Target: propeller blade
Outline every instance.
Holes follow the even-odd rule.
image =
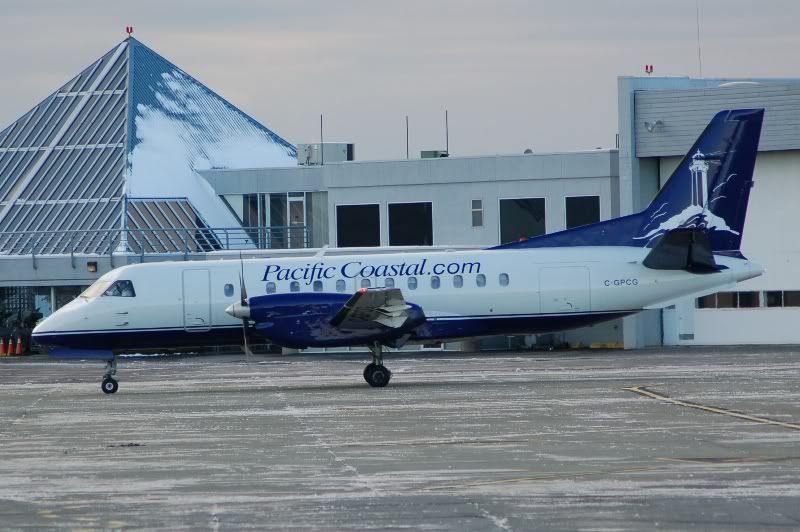
[[[243,330],[243,348],[245,352],[246,357],[246,361],[249,365],[250,361],[250,357],[252,353],[248,345],[247,334],[247,324],[248,320],[243,318],[242,322]]]
[[[247,296],[246,287],[244,281],[244,267],[242,255],[240,250],[240,286],[241,302],[242,306],[247,306]]]
[[[243,280],[243,278],[240,274],[240,300],[241,306],[248,306],[246,287]]]
[[[249,307],[245,282],[244,281],[244,265],[242,255],[240,250],[240,307]],[[248,345],[248,329],[249,319],[244,315],[242,315],[243,347],[246,357],[246,361],[249,365],[252,353]]]

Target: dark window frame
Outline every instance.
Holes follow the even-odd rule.
[[[390,246],[433,246],[435,241],[433,217],[433,201],[403,201],[401,202],[395,202],[387,203],[386,211],[386,215],[388,231],[388,242]],[[430,216],[429,234],[430,238],[430,243],[401,243],[393,240],[392,229],[393,229],[392,218],[392,207],[405,206],[408,205],[429,205],[428,212]]]
[[[381,207],[380,203],[348,203],[346,204],[337,204],[334,206],[337,247],[381,247],[381,229],[382,225],[381,216]],[[372,207],[377,208],[377,244],[357,245],[353,245],[341,242],[340,227],[340,208],[347,208],[350,207]]]
[[[498,237],[500,244],[504,244],[547,234],[547,198],[543,196],[530,196],[528,197],[503,197],[498,199]],[[503,237],[503,203],[509,201],[520,201],[522,200],[532,200],[541,201],[543,206],[542,226],[543,230],[541,234],[515,235],[513,239],[505,240]]]
[[[564,228],[569,229],[590,225],[594,223],[597,223],[602,220],[601,213],[601,206],[600,195],[594,194],[587,194],[583,195],[564,196]],[[574,225],[569,225],[569,213],[568,200],[573,199],[582,199],[585,198],[597,198],[597,220],[590,222]]]

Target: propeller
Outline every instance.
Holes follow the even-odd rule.
[[[226,309],[226,313],[242,320],[243,344],[243,348],[245,352],[247,362],[249,363],[252,353],[248,345],[248,328],[250,315],[250,311],[244,277],[244,266],[242,257],[240,252],[240,272],[239,276],[240,284],[240,301],[231,305]]]

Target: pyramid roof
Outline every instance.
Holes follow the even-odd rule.
[[[25,246],[37,245],[36,253],[60,253],[75,245],[76,237],[86,240],[77,251],[104,252],[110,245],[119,250],[120,229],[234,227],[239,223],[195,169],[296,165],[295,147],[226,101],[197,80],[134,38],[128,37],[0,133],[0,253],[29,252]],[[122,247],[132,251],[171,250],[168,237],[163,238],[162,249],[135,237]],[[96,232],[94,239],[85,233]]]

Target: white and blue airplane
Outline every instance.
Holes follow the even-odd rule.
[[[101,389],[106,393],[117,392],[115,353],[133,350],[244,343],[254,334],[274,344],[295,348],[367,345],[372,353],[372,362],[364,369],[364,378],[373,387],[387,386],[392,373],[383,364],[382,347],[481,336],[542,333],[575,328],[673,304],[676,300],[713,293],[762,274],[763,268],[742,256],[740,246],[764,111],[760,109],[724,110],[714,117],[652,203],[640,213],[482,250],[325,256],[172,262],[128,265],[105,274],[77,298],[37,325],[32,336],[38,344],[51,347],[51,356],[105,359],[108,363]]]

